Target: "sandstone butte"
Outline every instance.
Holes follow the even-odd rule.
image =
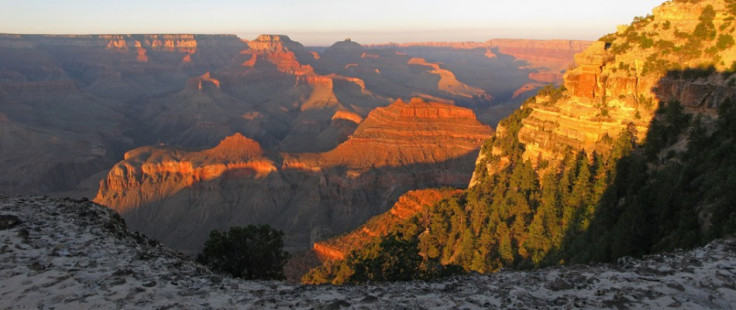
[[[124,160],[115,165],[100,183],[100,188],[94,201],[112,208],[122,214],[139,205],[167,197],[194,184],[219,178],[226,174],[245,176],[262,177],[276,170],[273,161],[263,156],[263,151],[258,143],[239,134],[224,139],[214,148],[196,152],[189,152],[174,147],[162,146],[143,147],[125,153]]]
[[[131,226],[178,249],[193,252],[199,250],[210,229],[253,223],[269,223],[286,232],[287,248],[303,251],[325,237],[351,230],[375,215],[384,212],[405,192],[422,187],[463,186],[470,180],[474,160],[482,142],[492,134],[491,128],[477,121],[472,110],[451,105],[413,99],[408,102],[398,100],[389,106],[375,109],[363,120],[356,114],[344,112],[334,114],[335,122],[360,123],[351,136],[332,151],[321,153],[276,153],[264,151],[256,142],[237,134],[225,139],[216,147],[199,151],[189,151],[166,146],[142,147],[126,153],[125,159],[114,166],[100,185],[95,201],[107,205],[120,212]],[[190,225],[177,222],[184,217]]]
[[[491,136],[491,128],[477,121],[472,110],[442,103],[430,102],[414,97],[409,103],[399,99],[391,105],[373,110],[358,127],[350,138],[333,150],[324,153],[287,156],[284,162],[285,167],[300,167],[304,169],[315,170],[340,166],[348,168],[350,174],[356,175],[374,168],[408,166],[418,164],[428,164],[441,163],[449,159],[458,158],[477,150],[484,140]]]
[[[724,49],[715,49],[716,40],[698,42],[698,48],[704,51],[710,48],[712,52],[698,52],[696,57],[669,49],[665,52],[656,45],[652,47],[641,47],[640,43],[627,41],[627,35],[633,32],[656,37],[655,40],[680,46],[687,44],[688,38],[677,33],[693,34],[703,11],[709,4],[715,9],[714,26],[730,37],[736,32],[731,22],[734,16],[726,11],[727,2],[719,0],[696,3],[667,2],[653,10],[653,15],[636,21],[629,26],[620,26],[609,42],[597,41],[575,57],[576,67],[566,72],[564,78],[564,85],[567,89],[561,99],[551,103],[550,97],[536,96],[535,101],[525,105],[533,111],[522,121],[523,125],[518,134],[519,140],[525,144],[524,158],[536,164],[541,160],[548,160],[553,166],[569,151],[584,150],[588,153],[610,151],[611,139],[616,137],[624,130],[633,130],[640,141],[645,137],[656,108],[660,102],[680,101],[691,113],[712,113],[723,99],[736,95],[736,89],[728,85],[728,76],[717,74],[710,75],[706,78],[682,78],[676,75],[668,75],[668,71],[677,72],[687,69],[703,70],[702,64],[711,64],[715,71],[728,72],[732,63],[736,60],[736,48],[732,45]],[[485,166],[484,157],[489,154],[482,153],[476,162]],[[495,134],[504,135],[508,131],[500,126]],[[487,165],[490,174],[501,168]],[[500,151],[493,149],[490,153],[497,156],[503,156]],[[630,46],[618,51],[616,46]],[[472,180],[470,186],[476,185]]]
[[[261,35],[251,41],[243,40],[250,47],[240,53],[244,55],[250,55],[255,62],[259,56],[264,57],[270,62],[275,65],[279,71],[296,75],[301,75],[314,74],[313,68],[310,64],[314,59],[313,55],[304,50],[302,45],[291,40],[288,36],[282,35]],[[242,64],[245,66],[252,66],[256,64],[248,60]],[[298,51],[302,55],[297,55]]]

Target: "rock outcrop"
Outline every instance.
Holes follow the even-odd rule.
[[[277,170],[272,161],[263,156],[263,151],[258,143],[239,134],[224,139],[214,148],[198,152],[188,152],[175,148],[163,146],[143,147],[127,152],[123,161],[114,166],[100,185],[95,201],[111,207],[121,214],[126,214],[136,207],[164,199],[192,185],[225,177],[245,177],[262,178]]]
[[[260,56],[266,58],[266,60],[275,65],[278,71],[290,74],[301,75],[313,74],[314,70],[310,64],[315,60],[313,55],[309,52],[300,44],[291,40],[288,36],[282,35],[260,35],[255,40],[249,41],[245,41],[249,48],[240,53],[244,55],[249,55],[257,60]],[[256,65],[249,62],[245,66],[251,66]]]
[[[491,275],[460,276],[429,282],[404,282],[337,287],[333,286],[306,286],[274,281],[246,281],[211,272],[174,251],[144,236],[130,232],[114,211],[86,201],[37,197],[0,197],[0,221],[14,224],[0,226],[0,279],[0,308],[108,308],[112,305],[121,308],[280,308],[301,309],[350,307],[359,308],[514,308],[650,308],[731,309],[736,306],[733,284],[736,280],[736,243],[733,239],[717,240],[702,248],[645,257],[641,259],[622,258],[615,264],[548,268],[534,271],[504,271]]]
[[[410,102],[397,101],[386,107],[375,109],[358,127],[350,138],[333,150],[320,155],[316,162],[317,167],[331,167],[342,166],[356,172],[385,167],[400,167],[421,164],[440,164],[448,160],[461,157],[478,149],[479,145],[491,134],[491,129],[477,121],[472,110],[445,104],[429,102],[414,97]],[[448,177],[460,170],[451,169],[446,172]]]

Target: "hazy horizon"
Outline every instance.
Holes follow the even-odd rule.
[[[310,2],[292,0],[254,1],[216,0],[205,3],[196,1],[138,0],[111,3],[76,0],[57,2],[50,0],[22,1],[0,0],[3,9],[0,13],[0,33],[31,34],[169,33],[235,34],[244,39],[251,39],[262,33],[285,34],[305,45],[324,46],[349,38],[362,44],[397,43],[427,41],[485,41],[493,38],[594,40],[607,33],[614,32],[617,25],[630,23],[634,16],[645,16],[663,0],[623,0],[618,2],[598,0],[570,0],[563,3],[538,0],[531,0],[523,2],[466,0],[459,0],[452,3],[437,0],[423,1],[414,0],[404,1],[377,0],[370,2],[329,0]]]

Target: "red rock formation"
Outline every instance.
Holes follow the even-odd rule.
[[[362,122],[363,118],[359,115],[355,113],[346,111],[338,111],[333,115],[332,120],[345,120],[350,121],[356,124],[360,124]]]
[[[206,72],[206,73],[198,77],[190,79],[188,83],[189,87],[202,91],[203,88],[211,86],[216,88],[220,88],[220,81],[211,77],[210,72]]]
[[[156,51],[177,52],[184,52],[190,54],[196,53],[197,49],[197,42],[195,35],[187,34],[150,34],[146,35],[102,35],[98,36],[99,39],[107,41],[106,48],[110,49],[127,50],[132,47],[137,49],[146,48]]]
[[[306,166],[323,167],[346,166],[358,173],[371,169],[383,167],[397,167],[418,164],[439,163],[453,158],[457,158],[477,150],[482,143],[491,133],[491,129],[477,121],[472,110],[442,103],[428,102],[415,97],[409,103],[398,100],[385,108],[378,108],[371,112],[355,131],[351,138],[333,150],[322,154]]]
[[[250,41],[243,41],[248,45],[249,49],[243,51],[242,54],[252,55],[255,60],[258,55],[264,56],[270,62],[275,65],[279,71],[290,74],[299,75],[314,74],[314,70],[308,63],[315,59],[313,54],[305,50],[300,44],[290,40],[288,36],[280,35],[260,35],[256,40]],[[250,62],[243,65],[252,66]]]
[[[221,177],[227,173],[261,178],[276,170],[273,162],[263,156],[263,151],[258,143],[239,134],[236,134],[225,139],[214,148],[197,152],[190,152],[164,146],[144,147],[126,152],[124,160],[114,166],[105,179],[100,182],[100,188],[94,201],[111,207],[121,213],[126,213],[131,209],[172,195],[196,183],[203,182]]]
[[[561,81],[563,77],[563,73],[562,73],[558,71],[538,71],[540,72],[535,72],[529,73],[529,79],[539,82],[548,83],[553,83]]]

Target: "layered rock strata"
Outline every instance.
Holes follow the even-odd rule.
[[[101,183],[96,201],[118,210],[132,227],[178,249],[193,251],[200,249],[210,229],[266,222],[286,232],[286,245],[293,250],[310,248],[313,242],[353,229],[372,216],[386,211],[399,196],[412,189],[445,186],[462,186],[468,182],[479,146],[491,133],[491,129],[476,120],[471,110],[454,106],[415,99],[409,102],[398,101],[386,107],[374,110],[362,122],[359,116],[344,112],[335,115],[335,123],[361,121],[353,135],[330,152],[296,154],[263,152],[256,142],[238,135],[226,139],[215,148],[192,152],[165,146],[144,147],[126,153],[126,159],[118,163]]]

